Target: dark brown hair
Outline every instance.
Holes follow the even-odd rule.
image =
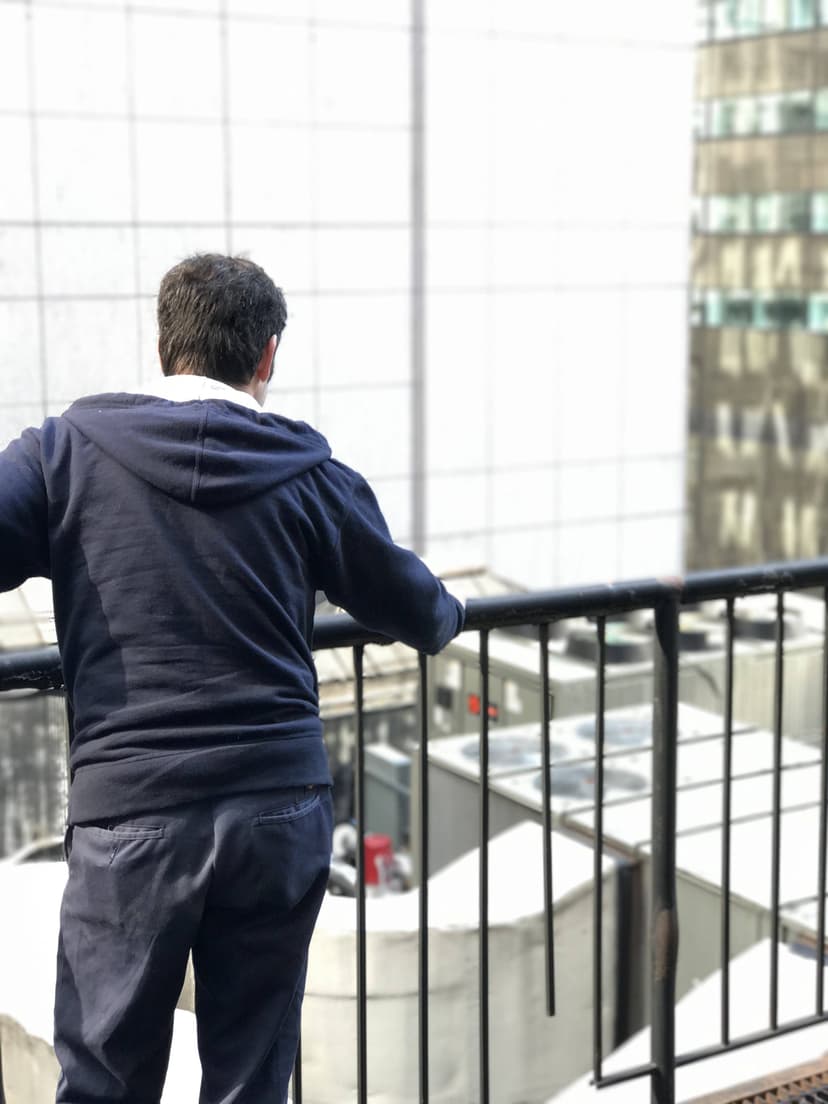
[[[233,385],[246,384],[251,380],[269,338],[274,334],[280,337],[288,319],[284,295],[262,268],[248,259],[217,254],[199,254],[187,258],[168,271],[161,281],[157,305],[160,359],[164,375],[183,373],[205,376]]]

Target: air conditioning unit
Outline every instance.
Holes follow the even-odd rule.
[[[588,844],[554,831],[551,842],[555,872],[555,963],[557,1003],[566,1014],[552,1019],[546,1015],[544,972],[545,919],[542,888],[543,834],[535,825],[524,823],[490,841],[489,975],[492,1100],[539,1101],[589,1069],[592,1061],[592,920],[594,905],[594,856]],[[461,1104],[479,1099],[478,1001],[479,987],[478,851],[472,850],[429,879],[430,1099]],[[369,898],[366,913],[368,978],[367,1022],[368,1082],[373,1099],[416,1104],[418,1091],[417,1065],[419,892]],[[358,1011],[355,988],[356,902],[351,898],[326,896],[311,944],[302,1029],[303,1084],[306,1097],[320,1104],[335,1104],[354,1098],[356,1079],[355,1047]],[[629,963],[621,948],[616,923],[625,914],[626,864],[606,855],[603,865],[603,959],[602,1026],[606,1051],[629,1033],[618,1019],[618,988],[624,986]]]
[[[823,602],[800,592],[785,595],[784,701],[786,734],[810,742],[819,741],[822,722]],[[775,596],[748,597],[737,602],[734,653],[734,718],[761,728],[774,727]],[[680,612],[680,701],[723,715],[726,691],[726,629],[721,601]],[[492,631],[489,640],[489,719],[491,727],[507,727],[540,719],[542,713],[539,642]],[[436,736],[479,731],[482,704],[478,640],[474,634],[463,634],[431,661],[430,698],[431,732]],[[548,665],[551,716],[558,718],[595,711],[598,647],[595,627],[586,621],[576,619],[557,624],[557,635],[550,640]],[[606,709],[653,701],[653,632],[651,611],[641,611],[606,624]]]
[[[429,771],[432,820],[430,846],[431,869],[438,869],[478,843],[479,794],[479,736],[468,734],[429,741]],[[536,722],[504,729],[489,729],[490,815],[494,832],[527,817],[541,820],[541,724]],[[652,704],[642,704],[608,711],[605,715],[605,799],[639,795],[651,789]],[[577,808],[591,808],[594,798],[595,714],[582,714],[550,722],[550,756],[552,764],[553,816],[557,819]],[[692,742],[720,736],[722,729],[721,717],[682,702],[679,707],[680,763],[689,755]],[[419,764],[415,755],[412,772],[418,789]],[[418,808],[416,797],[412,802],[412,815],[417,816]]]
[[[22,690],[0,694],[0,859],[37,839],[63,833],[68,789],[66,716],[63,695],[58,693]]]
[[[410,812],[410,757],[393,746],[385,743],[373,743],[365,747],[365,822],[368,831],[389,836],[395,851],[409,848]]]
[[[678,996],[721,966],[722,843],[723,743],[722,737],[679,743],[677,806],[677,887],[680,931],[677,985]],[[732,956],[768,935],[771,929],[771,818],[773,795],[773,734],[763,730],[747,730],[734,735],[731,804],[731,952]],[[814,943],[820,768],[818,754],[802,742],[784,739],[782,743],[782,825],[781,900],[783,928],[802,940]],[[651,842],[651,796],[647,794],[618,802],[608,801],[603,812],[604,845],[643,861],[643,909],[647,909]],[[562,816],[561,825],[595,838],[595,809],[583,807]]]

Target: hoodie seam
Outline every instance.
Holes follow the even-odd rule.
[[[199,447],[196,454],[190,493],[190,499],[191,503],[195,503],[198,486],[200,480],[201,468],[205,445],[205,432],[208,413],[208,408],[205,403],[204,409],[201,412],[197,433],[199,441]]]
[[[357,473],[350,491],[350,499],[346,510],[339,524],[337,532],[337,537],[334,543],[332,551],[333,558],[336,558],[341,542],[343,529],[353,513],[355,506],[355,497],[357,487],[362,477]]]

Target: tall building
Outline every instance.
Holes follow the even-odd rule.
[[[338,455],[373,480],[395,536],[425,552],[437,569],[482,564],[525,585],[540,587],[681,569],[683,554],[693,35],[693,0],[571,3],[526,0],[0,0],[0,443],[86,392],[137,387],[156,372],[154,297],[164,269],[194,250],[242,251],[264,265],[287,292],[289,315],[269,408],[319,425]]]
[[[705,0],[698,4],[698,52],[695,125],[696,134],[688,481],[688,567],[701,568],[824,554],[828,545],[828,204],[828,3],[818,0]]]

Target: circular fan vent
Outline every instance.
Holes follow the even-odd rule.
[[[593,764],[578,764],[569,766],[553,767],[549,774],[552,795],[590,799],[595,797],[595,769]],[[614,768],[604,768],[604,789],[614,789],[640,792],[647,789],[647,782],[642,776],[635,772]],[[536,790],[542,790],[542,778],[540,772],[532,782]]]
[[[541,753],[541,748],[539,736],[522,735],[490,738],[489,749],[489,764],[495,767],[514,767],[519,768],[538,765]],[[462,756],[479,763],[480,754],[479,741],[475,739],[464,744],[461,750]],[[550,743],[550,754],[553,759],[563,757],[567,750],[562,744]]]
[[[617,747],[639,747],[652,743],[652,716],[647,714],[629,717],[614,717],[610,715],[605,717],[604,740],[606,746]],[[596,738],[597,722],[595,717],[580,723],[576,729],[578,735],[594,742]]]

